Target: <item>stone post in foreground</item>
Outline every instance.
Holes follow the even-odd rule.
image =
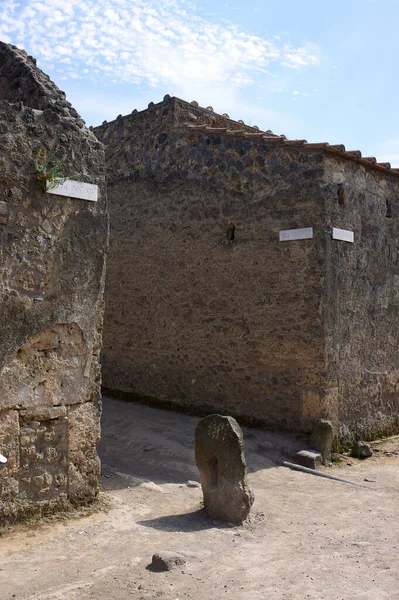
[[[213,518],[238,523],[242,522],[247,518],[254,500],[254,496],[248,485],[244,449],[244,443],[242,431],[235,419],[231,417],[214,414],[203,418],[198,424],[195,435],[195,456],[200,475],[204,501],[204,510]]]

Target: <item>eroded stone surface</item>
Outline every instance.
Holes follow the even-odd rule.
[[[89,356],[88,348],[84,340],[83,333],[79,326],[74,322],[54,325],[38,333],[28,336],[27,342],[13,355],[6,362],[1,372],[0,391],[2,408],[18,408],[23,410],[25,415],[33,415],[40,420],[46,414],[50,415],[49,409],[56,406],[77,403],[81,402],[82,394],[88,393],[91,383],[91,379],[85,376],[85,369]]]
[[[69,453],[68,457],[69,473],[69,489],[70,499],[74,502],[78,503],[87,502],[93,500],[99,489],[100,465],[100,461],[97,452],[97,447],[100,437],[100,424],[101,406],[100,401],[96,402],[70,406],[68,411],[69,419]]]
[[[310,440],[311,447],[317,450],[321,453],[324,462],[331,462],[331,454],[334,435],[334,430],[331,422],[325,419],[320,419],[314,424]]]
[[[71,501],[78,503],[93,499],[98,489],[99,468],[96,447],[99,435],[100,353],[105,254],[108,234],[103,148],[93,134],[86,128],[63,94],[36,66],[35,61],[22,50],[0,42],[0,335],[0,451],[9,461],[0,468],[0,519],[13,520],[25,514],[44,513],[67,505]],[[64,174],[70,178],[100,186],[98,203],[47,194],[35,176],[34,158],[39,155],[64,157]]]
[[[236,420],[232,417],[217,415],[210,415],[199,421],[195,435],[195,456],[200,475],[204,501],[204,508],[211,517],[237,523],[244,521],[247,517],[254,500],[254,496],[248,485],[247,481],[243,434]]]

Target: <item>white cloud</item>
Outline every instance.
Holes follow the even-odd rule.
[[[158,86],[168,86],[186,96],[198,95],[201,90],[228,87],[232,90],[252,84],[265,75],[265,67],[300,69],[321,64],[320,52],[313,43],[294,47],[280,41],[279,36],[267,39],[249,33],[232,24],[216,23],[197,16],[191,3],[186,0],[48,0],[27,0],[23,3],[16,0],[3,0],[0,9],[0,38],[22,46],[39,59],[41,65],[46,68],[50,60],[54,63],[64,61],[69,56],[73,58],[73,69],[67,74],[76,78],[87,74],[93,79]],[[62,65],[57,68],[60,74],[65,75]]]

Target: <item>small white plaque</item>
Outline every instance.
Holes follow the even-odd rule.
[[[50,189],[46,189],[47,193],[64,196],[96,202],[98,199],[98,185],[88,183],[71,180],[67,179],[65,182]]]
[[[7,458],[1,454],[0,455],[0,463],[2,464],[6,464],[7,462]]]
[[[279,231],[279,241],[290,241],[295,240],[308,239],[313,238],[313,227],[306,227],[308,228],[303,228],[284,230]]]
[[[333,227],[332,230],[332,238],[335,239],[344,241],[352,243],[354,242],[354,233],[353,231],[345,230]]]

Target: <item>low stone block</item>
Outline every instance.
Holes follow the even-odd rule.
[[[234,418],[215,414],[206,417],[199,422],[195,434],[195,452],[196,464],[199,469],[204,501],[204,508],[211,517],[236,523],[242,522],[247,518],[254,500],[254,496],[247,483],[246,465],[244,451],[244,443],[242,431],[237,422]]]
[[[20,411],[21,420],[26,421],[31,421],[36,419],[40,421],[45,421],[57,419],[66,417],[67,413],[67,408],[64,406],[57,406],[53,407],[45,406],[34,406]]]
[[[333,427],[330,421],[325,419],[320,419],[315,422],[310,439],[310,443],[311,447],[321,453],[324,462],[331,462],[331,453],[333,441],[334,433]]]
[[[317,469],[323,462],[323,458],[321,453],[307,450],[303,450],[295,454],[296,463],[303,466],[308,468]]]

